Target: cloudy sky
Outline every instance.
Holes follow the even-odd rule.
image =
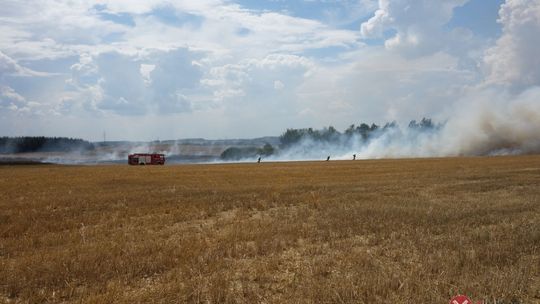
[[[198,137],[213,138],[245,138],[279,134],[286,128],[334,126],[339,129],[362,122],[409,121],[427,116],[443,122],[454,112],[453,108],[474,102],[471,91],[487,90],[504,92],[508,99],[533,92],[540,82],[540,0],[534,0],[167,0],[57,0],[23,1],[0,0],[0,136],[38,135],[79,137],[91,140],[101,140],[105,131],[109,140],[144,140]]]

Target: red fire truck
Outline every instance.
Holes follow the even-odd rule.
[[[128,164],[131,165],[164,165],[165,161],[165,155],[163,154],[151,153],[153,154],[138,153],[134,153],[136,154],[132,154],[128,155]]]

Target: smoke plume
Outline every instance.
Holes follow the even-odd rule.
[[[294,146],[286,149],[276,156],[275,160],[302,159],[325,159],[329,155],[334,159],[350,159],[354,153],[361,158],[430,157],[491,155],[540,153],[540,56],[540,1],[507,0],[501,7],[498,21],[502,27],[502,34],[493,46],[486,50],[480,65],[484,75],[478,84],[467,89],[463,97],[451,108],[445,111],[446,120],[442,127],[428,132],[402,127],[388,129],[364,142],[360,140],[330,144],[305,140]],[[376,28],[371,26],[384,24],[385,9],[381,13],[362,26],[363,35]],[[389,4],[383,1],[384,9],[390,8]]]

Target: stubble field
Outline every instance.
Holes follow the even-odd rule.
[[[279,163],[165,166],[0,166],[0,303],[364,303],[447,303],[455,294],[466,294],[476,302],[496,303],[540,303],[540,156]]]

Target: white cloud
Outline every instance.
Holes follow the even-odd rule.
[[[284,83],[278,80],[275,80],[274,83],[274,89],[276,90],[280,90],[284,89],[285,85],[283,84]]]
[[[295,95],[294,91],[309,75],[315,67],[314,63],[305,57],[295,55],[273,54],[260,58],[253,58],[245,59],[236,64],[228,64],[211,68],[201,83],[217,93],[215,101],[221,104],[226,99],[236,98],[235,102],[230,100],[229,102],[239,103],[243,101],[247,103],[258,105],[264,100],[272,98],[276,99],[271,103],[281,102],[285,103],[295,101]],[[289,94],[286,96],[274,96],[273,90],[281,91],[280,94]],[[282,90],[287,87],[291,89],[287,90]]]
[[[202,75],[201,67],[193,62],[200,56],[187,49],[177,49],[158,54],[158,60],[154,63],[155,67],[150,74],[151,83],[149,87],[152,95],[151,100],[153,104],[157,105],[159,112],[164,114],[174,112],[188,112],[192,111],[193,106],[189,96],[191,93],[198,92]]]
[[[31,69],[24,67],[20,65],[13,59],[8,56],[1,51],[0,52],[0,76],[4,75],[19,76],[24,76],[29,77],[33,76],[37,77],[42,76],[48,76],[52,74],[35,71]]]
[[[308,49],[335,46],[349,47],[357,43],[358,35],[353,31],[334,29],[318,21],[289,16],[282,13],[266,11],[249,10],[229,1],[210,0],[190,1],[59,1],[47,0],[31,5],[16,1],[7,1],[3,7],[4,14],[0,16],[0,28],[4,34],[0,39],[0,50],[19,59],[54,58],[77,55],[82,52],[93,53],[121,50],[125,53],[135,54],[142,49],[150,48],[165,50],[187,47],[209,51],[234,53],[240,56],[262,56],[279,50],[299,52]],[[200,19],[200,26],[191,26],[189,22],[178,25],[166,22],[159,16],[169,10],[172,18],[177,18],[179,22],[187,16]],[[104,18],[104,12],[110,16],[122,16],[130,20],[130,25],[123,23],[116,18]]]
[[[301,110],[299,102],[301,98],[298,91],[302,84],[312,75],[316,65],[310,60],[302,56],[279,54],[274,54],[259,58],[242,59],[239,63],[210,68],[202,82],[209,90],[214,92],[214,100],[215,108],[221,110],[228,121],[229,128],[252,136],[260,136],[260,134],[278,134],[283,128],[305,122],[298,115]]]
[[[324,11],[325,18],[328,23],[336,25],[353,23],[364,18],[371,13],[377,9],[377,0],[340,0],[336,1],[318,1],[324,3],[331,3],[337,5],[332,8],[329,8]]]
[[[164,2],[160,0],[96,0],[95,3],[106,6],[107,10],[114,13],[114,12],[118,13],[125,12],[133,14],[142,14],[150,12],[152,9],[162,3]]]
[[[453,105],[468,89],[483,81],[476,67],[486,48],[473,31],[462,28],[447,28],[454,9],[468,0],[380,0],[376,8],[373,0],[349,1],[317,0],[342,4],[351,12],[327,11],[321,20],[301,18],[285,11],[247,9],[231,0],[174,1],[161,0],[141,1],[122,0],[74,1],[43,0],[32,5],[19,1],[5,0],[0,15],[0,85],[3,89],[1,115],[6,116],[15,107],[36,113],[59,114],[50,125],[60,126],[63,121],[86,127],[104,120],[109,127],[120,121],[133,132],[133,140],[146,131],[138,121],[148,121],[167,136],[185,134],[171,126],[181,125],[186,130],[192,123],[199,132],[191,136],[242,136],[277,134],[287,127],[320,127],[334,123],[339,128],[363,121],[407,120],[428,116],[444,118],[442,110]],[[518,87],[538,85],[540,81],[537,55],[539,42],[537,2],[508,0],[502,11],[503,36],[486,54],[484,66],[489,84],[507,84]],[[370,19],[354,30],[344,29],[357,22],[378,7]],[[39,122],[27,121],[35,127]]]
[[[102,42],[107,41],[115,35],[120,35],[126,30],[126,26],[102,19],[98,16],[93,8],[94,4],[90,1],[63,1],[45,0],[30,4],[19,1],[7,0],[3,9],[4,14],[0,15],[0,27],[4,30],[5,36],[0,47],[6,53],[18,59],[31,59],[54,58],[76,55],[81,48],[91,49]]]
[[[503,27],[503,34],[497,41],[495,46],[486,51],[484,60],[488,84],[497,84],[506,86],[515,91],[521,91],[532,86],[540,86],[540,2],[531,0],[508,0],[502,6],[500,10],[500,17],[499,21]]]
[[[12,88],[4,85],[0,85],[0,113],[3,112],[11,113],[17,116],[24,115],[28,115],[31,117],[41,116],[45,114],[55,114],[47,107],[42,104],[28,99]]]
[[[7,86],[0,86],[0,107],[3,108],[7,108],[14,111],[23,108],[27,105],[27,103],[26,99],[11,88]]]
[[[459,69],[459,62],[455,57],[440,52],[432,55],[416,58],[405,58],[395,53],[386,51],[380,47],[371,49],[364,49],[353,57],[354,64],[348,63],[317,68],[314,73],[299,89],[300,103],[303,108],[302,113],[310,118],[319,127],[331,124],[339,128],[345,128],[352,123],[369,122],[383,123],[387,121],[397,120],[403,123],[409,120],[428,116],[439,119],[446,118],[437,116],[462,96],[464,88],[478,80],[475,72]]]
[[[375,12],[373,17],[361,24],[361,33],[364,38],[380,38],[384,37],[385,32],[396,31],[385,42],[386,49],[394,50],[408,56],[418,56],[429,55],[448,47],[448,34],[443,30],[443,26],[450,21],[453,14],[453,9],[466,3],[469,0],[452,0],[430,1],[404,0],[379,0],[379,8]]]
[[[150,113],[159,113],[166,114],[192,111],[192,106],[189,95],[198,89],[200,85],[199,81],[202,76],[199,65],[193,62],[199,56],[186,49],[178,49],[169,51],[156,51],[136,56],[114,52],[103,53],[93,56],[81,54],[79,62],[71,66],[72,76],[67,82],[81,93],[80,97],[84,99],[87,107],[100,111],[107,111],[127,115],[144,115]]]
[[[151,79],[150,75],[153,70],[154,70],[156,66],[152,64],[141,64],[140,67],[140,73],[143,78],[144,81],[147,86],[151,83]]]

